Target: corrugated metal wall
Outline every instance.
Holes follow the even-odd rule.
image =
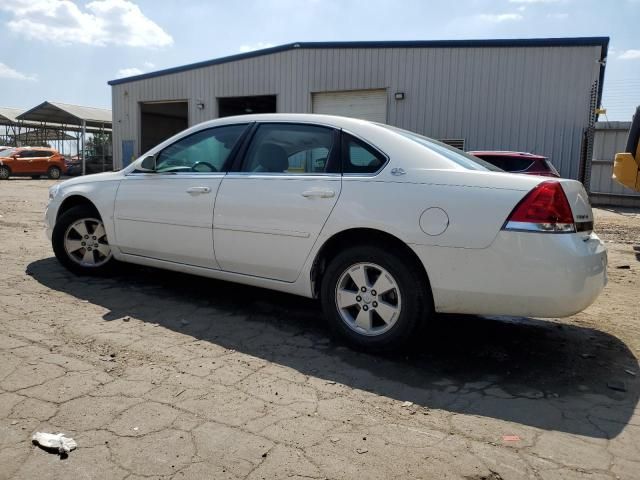
[[[610,205],[630,207],[640,207],[640,194],[623,186],[612,179],[612,171],[615,154],[624,151],[626,147],[626,143],[631,122],[597,122],[595,128],[593,151],[593,157],[590,163],[591,172],[589,189],[592,203],[600,205]]]
[[[139,150],[139,102],[183,99],[189,101],[189,125],[217,117],[216,97],[277,94],[277,112],[311,112],[311,92],[386,88],[388,92],[388,123],[436,138],[464,138],[466,149],[508,149],[529,151],[549,156],[564,176],[577,178],[579,168],[582,134],[589,121],[589,97],[592,84],[598,80],[601,49],[597,46],[526,47],[406,48],[386,48],[294,49],[112,86],[115,166],[121,166],[121,146],[123,140],[135,140]],[[394,92],[405,92],[405,100],[394,100]],[[202,100],[205,109],[197,109],[195,105]]]

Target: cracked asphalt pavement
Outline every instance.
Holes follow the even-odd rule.
[[[609,285],[596,303],[584,312],[564,320],[451,316],[438,318],[413,350],[404,354],[377,356],[354,352],[330,339],[315,301],[254,288],[146,268],[128,267],[112,278],[78,278],[59,266],[43,233],[42,217],[51,180],[13,180],[0,183],[0,478],[33,479],[297,479],[592,479],[640,479],[640,374],[637,356],[640,349],[640,214],[597,210],[596,229],[607,241],[610,256]],[[68,434],[79,443],[65,460],[31,444],[31,435],[37,431]]]

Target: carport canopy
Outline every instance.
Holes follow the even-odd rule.
[[[21,110],[16,108],[0,107],[0,124],[4,125],[7,124],[13,124],[18,122],[17,117],[21,112]]]
[[[87,127],[101,128],[110,130],[112,127],[112,114],[111,110],[92,107],[81,106],[55,102],[45,101],[39,105],[17,116],[18,120],[36,121],[46,123],[51,123],[65,125],[81,125],[83,124]]]

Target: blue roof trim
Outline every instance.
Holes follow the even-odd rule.
[[[456,40],[384,41],[318,42],[296,42],[259,50],[219,58],[156,71],[143,74],[109,81],[108,85],[116,85],[211,66],[300,48],[305,49],[325,49],[329,48],[338,49],[363,48],[462,48],[485,47],[510,47],[599,46],[606,52],[610,37],[577,37],[575,38],[549,38],[515,39]]]

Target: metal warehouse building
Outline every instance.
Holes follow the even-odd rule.
[[[563,176],[583,179],[585,160],[590,155],[592,132],[600,99],[609,38],[604,37],[582,38],[495,40],[295,43],[111,81],[113,116],[114,168],[120,168],[161,141],[187,127],[209,119],[246,113],[311,112],[352,116],[390,124],[445,141],[465,150],[484,149],[528,151],[549,156]]]

